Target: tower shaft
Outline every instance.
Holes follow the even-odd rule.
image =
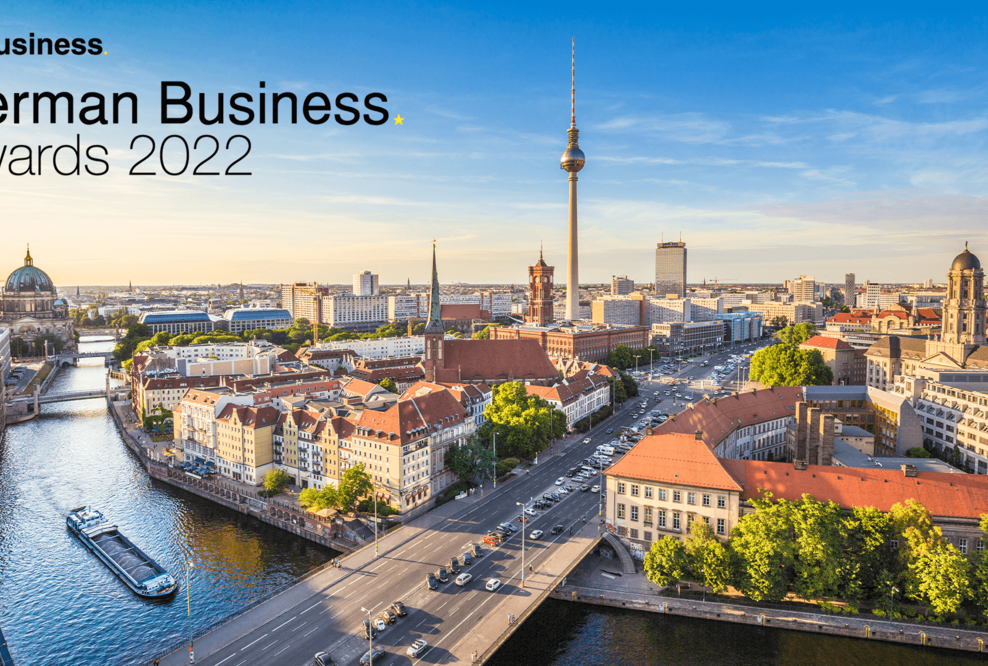
[[[576,172],[571,172],[569,178],[569,233],[567,279],[567,288],[565,304],[565,318],[571,321],[580,319],[579,302],[578,227],[577,200],[577,184],[578,178]]]

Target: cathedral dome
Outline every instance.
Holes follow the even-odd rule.
[[[33,265],[33,260],[28,249],[24,265],[11,273],[6,282],[5,291],[9,293],[55,292],[54,284],[46,273]]]
[[[965,243],[965,250],[954,259],[950,270],[964,270],[981,269],[981,265],[977,256],[972,253],[970,253]]]

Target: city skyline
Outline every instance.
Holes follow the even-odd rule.
[[[340,285],[365,268],[381,275],[381,284],[428,283],[422,261],[434,236],[445,252],[444,283],[522,283],[537,243],[544,242],[546,262],[561,268],[567,256],[565,175],[557,166],[568,112],[570,38],[581,40],[581,122],[592,161],[581,193],[582,279],[601,284],[618,272],[647,283],[660,237],[682,236],[690,249],[690,284],[726,274],[744,282],[778,282],[804,273],[837,285],[848,271],[877,282],[943,281],[941,262],[968,239],[976,249],[987,208],[984,197],[984,19],[966,14],[943,14],[934,25],[904,9],[888,20],[877,10],[841,15],[714,12],[711,16],[651,9],[605,14],[589,6],[566,20],[507,7],[496,15],[454,6],[436,14],[393,9],[316,10],[301,28],[291,5],[282,21],[257,8],[226,17],[231,30],[205,41],[176,25],[190,17],[148,7],[137,21],[113,1],[91,11],[38,3],[11,7],[3,24],[4,34],[99,34],[107,51],[105,59],[4,58],[5,94],[20,90],[135,90],[143,103],[138,126],[5,125],[5,143],[61,144],[76,138],[110,146],[111,174],[103,178],[17,177],[2,174],[10,253],[5,265],[15,268],[27,241],[58,284],[141,284],[316,281]],[[162,139],[176,130],[154,123],[158,81],[187,80],[195,93],[255,89],[265,79],[270,90],[384,92],[403,126],[268,126],[247,128],[255,147],[247,161],[255,175],[239,180],[124,176],[135,159],[127,145],[140,132]],[[191,125],[178,131],[189,139],[208,131],[225,138],[241,130]],[[205,25],[225,15],[223,3],[195,11]],[[326,44],[333,44],[337,58],[320,58]]]

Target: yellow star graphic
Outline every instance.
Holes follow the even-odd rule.
[[[396,125],[403,125],[403,120],[405,119],[400,116],[401,115],[396,115],[395,122]]]

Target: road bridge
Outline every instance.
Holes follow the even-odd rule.
[[[78,360],[82,359],[97,358],[102,358],[108,368],[114,360],[112,351],[103,352],[96,351],[92,352],[61,352],[47,359],[59,366],[72,365],[76,365]]]
[[[31,395],[15,397],[9,401],[12,404],[21,403],[46,404],[98,398],[106,398],[108,394],[107,389],[95,389],[88,390],[41,394],[37,396]],[[109,395],[114,398],[125,396],[128,390],[125,388],[110,388]]]

